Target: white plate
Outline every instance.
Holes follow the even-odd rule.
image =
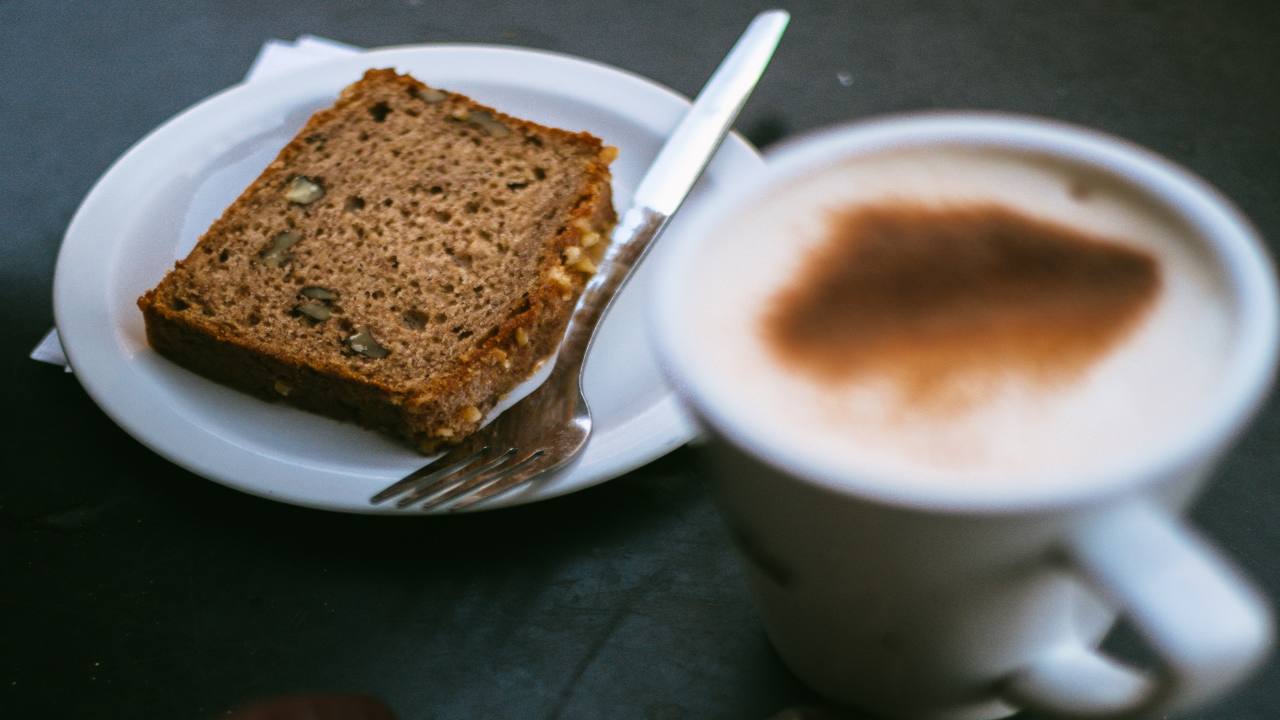
[[[200,234],[276,154],[313,111],[331,104],[339,90],[371,67],[390,67],[546,125],[591,131],[622,150],[613,167],[615,204],[624,210],[641,175],[688,106],[688,100],[644,78],[600,64],[551,53],[490,46],[430,46],[379,50],[229,89],[178,115],[135,145],[108,170],[85,199],[69,227],[59,255],[53,292],[59,334],[77,378],[102,409],[127,432],[169,460],[211,480],[263,497],[304,506],[350,512],[398,512],[390,507],[368,505],[370,495],[423,463],[423,457],[379,434],[230,390],[175,366],[149,349],[135,299],[158,282],[176,258],[184,256]],[[486,507],[523,504],[571,492],[617,477],[678,447],[695,434],[653,361],[642,318],[647,292],[646,264],[615,302],[586,365],[585,388],[597,428],[580,462],[556,477],[490,503]],[[746,142],[734,134],[727,139],[687,203],[698,204],[713,186],[758,170],[763,162]],[[659,243],[679,243],[682,223],[678,215]]]

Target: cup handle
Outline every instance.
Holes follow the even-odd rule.
[[[1003,697],[1020,707],[1063,718],[1106,718],[1171,712],[1205,701],[1237,682],[1265,659],[1273,638],[1272,618],[1266,601],[1217,551],[1174,516],[1147,501],[1135,499],[1093,515],[1069,534],[1060,550],[1067,565],[1120,609],[1151,649],[1160,666],[1149,673],[1132,668],[1076,641],[1055,647],[1012,676],[1003,686]]]

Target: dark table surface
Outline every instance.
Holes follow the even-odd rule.
[[[0,716],[212,718],[255,698],[309,690],[368,693],[384,699],[402,718],[763,718],[816,700],[781,666],[758,625],[725,531],[713,508],[698,451],[685,448],[609,484],[543,504],[474,516],[404,520],[331,514],[278,505],[223,488],[170,465],[131,439],[98,410],[69,374],[26,358],[52,321],[51,284],[61,235],[82,197],[118,154],[172,114],[240,80],[264,39],[313,33],[364,46],[459,41],[520,45],[575,54],[631,70],[692,96],[760,4],[727,2],[490,3],[482,1],[184,2],[0,0],[0,313],[3,317],[3,484],[0,488]],[[1264,234],[1280,242],[1280,12],[1271,2],[884,2],[793,2],[793,23],[770,70],[740,118],[739,129],[760,146],[804,130],[883,113],[938,108],[983,108],[1039,114],[1100,128],[1155,149],[1205,177],[1237,202]],[[1280,597],[1280,488],[1280,417],[1271,401],[1196,509],[1193,519],[1255,577],[1272,597]],[[1280,717],[1280,671],[1273,662],[1230,697],[1189,717],[1242,720]]]

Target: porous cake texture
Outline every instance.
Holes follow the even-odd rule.
[[[587,133],[558,130],[513,117],[388,69],[372,70],[343,90],[335,105],[318,112],[161,281],[139,299],[149,343],[158,352],[182,366],[245,391],[399,435],[426,453],[473,433],[487,411],[556,348],[577,297],[596,266],[616,217],[611,200],[609,165],[617,151]]]

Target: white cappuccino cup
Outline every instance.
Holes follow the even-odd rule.
[[[1125,141],[1055,122],[1005,115],[964,113],[893,117],[831,129],[783,145],[759,176],[721,188],[689,217],[679,240],[660,247],[649,324],[663,367],[683,400],[708,428],[718,504],[740,551],[765,629],[783,660],[803,681],[831,700],[890,718],[1000,718],[1024,708],[1064,718],[1155,716],[1195,706],[1226,691],[1264,661],[1274,636],[1268,604],[1239,572],[1182,520],[1183,513],[1268,393],[1277,352],[1277,292],[1271,264],[1255,231],[1226,199],[1187,171]],[[1097,648],[1120,615],[1149,645],[1153,667],[1130,667]]]

